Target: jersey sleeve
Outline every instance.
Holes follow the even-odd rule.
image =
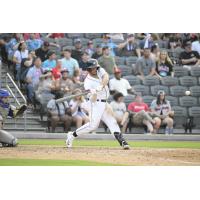
[[[112,92],[114,89],[114,87],[113,80],[112,78],[109,82],[109,88]]]

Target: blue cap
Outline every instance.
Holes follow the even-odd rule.
[[[0,98],[9,97],[10,95],[10,94],[7,90],[1,89],[0,90]]]

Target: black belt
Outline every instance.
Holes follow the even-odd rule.
[[[102,100],[98,99],[95,101],[102,102],[107,102],[107,100],[103,99]],[[86,99],[89,100],[89,98]]]

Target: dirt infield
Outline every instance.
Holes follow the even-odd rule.
[[[0,148],[0,159],[6,158],[33,159],[42,159],[65,160],[80,160],[93,161],[103,163],[108,163],[118,165],[172,165],[200,165],[200,149],[173,149],[165,148],[161,149],[151,148],[133,148],[130,150],[122,150],[121,148],[97,147],[75,147],[72,149],[67,149],[63,146],[59,146],[37,145],[21,145],[16,148]]]

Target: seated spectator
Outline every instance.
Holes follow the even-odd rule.
[[[159,57],[158,61],[156,63],[156,75],[160,78],[168,76],[172,76],[173,74],[173,65],[171,60],[168,55],[167,51],[163,50],[162,50]]]
[[[43,45],[43,41],[39,38],[40,39],[36,39],[36,37],[34,33],[30,33],[29,39],[27,40],[26,41],[27,47],[29,51],[34,51],[39,48]]]
[[[35,52],[37,57],[41,57],[40,58],[43,63],[48,57],[47,58],[48,55],[50,43],[46,41],[45,41],[42,46],[42,47],[36,50]]]
[[[54,79],[57,80],[61,78],[61,74],[62,62],[61,60],[57,60],[56,65],[56,67],[52,69],[52,74]]]
[[[113,97],[114,101],[111,102],[110,105],[111,106],[114,113],[114,116],[117,121],[117,123],[118,123],[121,128],[122,126],[122,132],[125,132],[127,127],[129,114],[127,111],[126,106],[124,102],[124,98],[122,97],[124,97],[122,93],[115,93]]]
[[[29,35],[34,34],[34,38],[37,39],[41,39],[40,33],[23,33],[23,37],[26,42],[29,38],[30,39],[31,36]]]
[[[21,42],[18,47],[18,48],[17,52],[16,50],[13,57],[13,61],[15,65],[15,79],[18,81],[20,81],[21,67],[21,63],[23,58],[24,59],[28,57],[28,52],[27,47],[25,42]]]
[[[41,108],[42,111],[46,109],[46,106],[49,100],[53,98],[54,98],[54,96],[53,92],[55,92],[56,88],[56,84],[53,78],[52,74],[52,70],[49,68],[45,68],[44,70],[43,68],[43,73],[40,77],[40,79],[37,91],[35,92],[36,96],[36,98],[40,103],[42,107]]]
[[[34,59],[36,58],[35,53],[34,51],[30,51],[27,58],[22,59],[21,65],[21,69],[20,80],[22,83],[25,83],[26,79],[26,76],[30,68],[33,67],[34,63]]]
[[[99,45],[97,45],[95,51],[92,56],[92,58],[96,59],[97,61],[102,55],[102,47]]]
[[[153,62],[157,62],[159,58],[160,54],[160,50],[158,44],[157,43],[155,44],[151,47],[151,53],[150,57],[155,61]]]
[[[85,77],[86,79],[87,73],[88,75],[86,68],[87,70],[87,61],[88,61],[90,57],[88,53],[87,52],[83,52],[82,55],[80,63],[79,61],[80,73],[80,81],[84,81]]]
[[[192,49],[192,45],[190,41],[188,41],[184,43],[184,47],[185,51],[180,54],[180,60],[182,65],[188,65],[193,66],[197,65],[196,66],[200,65],[200,56],[198,52],[197,51],[193,51]]]
[[[134,125],[136,126],[140,126],[144,125],[147,126],[147,134],[152,134],[154,130],[153,126],[155,123],[155,119],[154,121],[149,113],[149,108],[147,104],[143,102],[143,100],[140,94],[137,94],[135,98],[135,101],[129,104],[128,106],[128,110],[131,116],[131,120]]]
[[[197,35],[193,35],[192,38],[192,51],[197,51],[200,55],[200,43],[199,39]]]
[[[69,49],[65,49],[64,52],[64,58],[61,59],[62,63],[62,68],[66,68],[68,70],[70,78],[71,77],[80,75],[79,74],[79,65],[76,59],[72,58],[71,55],[71,50]]]
[[[62,98],[63,96],[64,95],[60,92],[56,92],[55,97],[54,99],[49,100],[49,101],[47,105],[47,109],[49,117],[51,122],[52,132],[54,133],[58,123],[61,122],[65,123],[64,124],[64,132],[68,132],[70,129],[71,124],[72,122],[71,111],[70,109],[67,101],[62,102],[58,103],[56,103],[56,100]]]
[[[34,92],[38,89],[39,81],[40,76],[42,75],[41,60],[38,56],[37,58],[35,58],[34,62],[34,66],[31,68],[29,70],[26,76],[27,90],[27,94],[28,102],[31,106],[34,102],[34,94],[35,94]]]
[[[74,43],[75,47],[76,48],[72,50],[71,54],[72,58],[77,59],[75,60],[79,61],[81,60],[81,56],[83,51],[82,47],[82,43],[80,39],[75,39]]]
[[[60,38],[64,38],[65,36],[65,34],[63,33],[50,33],[45,36],[51,38],[55,39]]]
[[[47,68],[54,69],[52,68],[56,67],[56,55],[54,51],[49,51],[47,55],[48,59],[43,62],[42,67],[43,69]]]
[[[68,76],[69,72],[66,68],[62,68],[61,71],[61,77],[56,83],[56,90],[59,90],[63,92],[64,96],[71,94],[72,94],[73,88],[74,90],[74,85],[72,81]]]
[[[140,49],[144,49],[148,48],[151,49],[151,48],[154,44],[154,42],[151,34],[147,33],[148,34],[144,34],[144,39],[140,41],[140,45],[139,43]]]
[[[117,68],[114,71],[114,78],[112,78],[109,82],[109,86],[111,94],[120,93],[124,94],[123,95],[123,96],[127,96],[129,94],[134,94],[134,91],[127,80],[123,78],[122,79],[121,70]]]
[[[102,50],[103,50],[103,54],[98,60],[99,65],[103,68],[105,69],[108,74],[113,74],[114,70],[116,67],[115,61],[113,56],[110,56],[110,50],[108,46],[104,46]]]
[[[87,47],[85,50],[85,53],[86,51],[91,59],[92,55],[95,53],[94,44],[93,46],[93,42],[91,39],[89,42],[88,40]]]
[[[136,56],[140,57],[141,55],[139,46],[135,39],[135,38],[134,34],[129,34],[128,33],[126,42],[121,45],[119,49],[119,52],[120,56]]]
[[[84,105],[86,102],[83,96],[80,96],[76,97],[69,102],[69,105],[71,109],[72,117],[74,123],[75,121],[76,127],[77,128],[78,128],[82,126],[84,124],[88,123],[89,121],[89,117],[87,115],[87,110],[86,110]],[[75,89],[72,94],[77,95],[75,94],[80,94],[81,92],[81,90],[79,89]]]
[[[153,100],[152,104],[151,102],[151,107],[150,107],[152,112],[154,116],[154,119],[156,123],[154,127],[155,131],[156,134],[161,125],[166,125],[165,132],[165,134],[173,134],[173,119],[174,111],[172,111],[170,103],[165,97],[165,92],[163,91],[158,91],[158,95],[156,100]]]
[[[156,65],[154,61],[150,56],[150,50],[149,48],[145,48],[144,51],[143,56],[137,60],[136,65],[136,70],[138,73],[138,77],[143,80],[144,80],[145,76],[151,76],[155,75],[155,71]]]

